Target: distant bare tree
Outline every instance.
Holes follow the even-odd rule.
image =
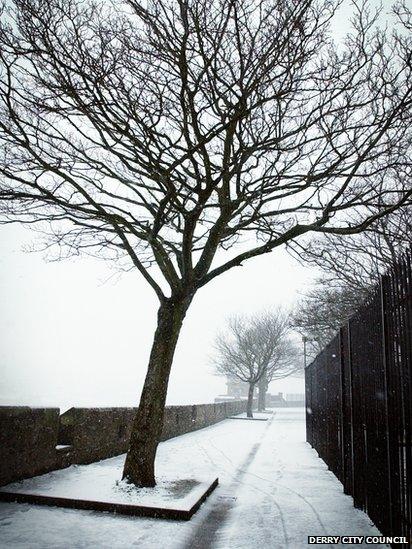
[[[158,323],[125,465],[124,478],[138,485],[155,486],[154,461],[162,429],[169,375],[183,320],[197,291],[228,270],[311,232],[342,235],[357,234],[410,199],[411,141],[411,35],[402,31],[410,26],[411,14],[405,3],[396,4],[394,32],[376,29],[377,14],[367,9],[367,1],[354,1],[351,29],[339,48],[334,43],[329,29],[341,0],[126,0],[117,3],[86,0],[9,0],[3,5],[0,32],[0,206],[3,221],[40,225],[63,256],[84,252],[115,261],[117,265],[138,270],[159,299]]]
[[[264,411],[266,408],[266,397],[269,385],[272,381],[279,379],[283,379],[290,376],[295,376],[300,377],[303,373],[302,365],[297,346],[289,337],[284,343],[283,350],[279,350],[278,361],[273,361],[273,367],[266,369],[258,383],[258,388],[257,411]]]
[[[289,336],[290,324],[288,315],[279,308],[249,316],[236,316],[229,319],[227,331],[218,335],[215,342],[216,356],[214,360],[216,371],[220,374],[245,382],[249,384],[247,411],[247,417],[253,417],[252,407],[255,386],[259,384],[259,393],[261,386],[264,395],[266,392],[268,383],[274,379],[284,378],[297,372],[301,367],[297,358],[296,348]],[[264,399],[261,398],[261,403],[264,409]]]

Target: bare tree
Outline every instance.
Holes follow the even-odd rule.
[[[258,412],[264,411],[266,408],[266,396],[270,381],[269,380],[267,375],[262,375],[262,376],[258,383],[258,393],[257,408]]]
[[[323,270],[321,282],[341,288],[343,293],[352,289],[355,295],[368,293],[376,284],[381,274],[390,268],[411,244],[412,226],[412,206],[408,205],[377,221],[369,226],[367,230],[361,233],[344,237],[333,235],[324,235],[311,241],[304,247],[298,243],[293,243],[289,248],[294,256],[305,264],[311,263]]]
[[[301,376],[303,372],[303,368],[299,359],[299,353],[296,345],[290,337],[285,337],[277,352],[277,357],[272,361],[272,365],[265,370],[258,383],[258,396],[257,407],[258,411],[264,411],[266,408],[266,396],[269,385],[272,381],[279,379],[283,379],[290,376]],[[290,322],[288,319],[288,328],[290,331]]]
[[[412,194],[408,181],[411,165],[411,36],[402,30],[409,27],[412,17],[405,4],[397,4],[394,32],[376,29],[376,14],[367,9],[367,2],[355,2],[351,30],[338,49],[329,32],[341,0],[126,0],[116,3],[81,0],[8,0],[2,11],[0,34],[0,174],[0,206],[4,222],[39,223],[63,256],[89,252],[140,272],[159,299],[158,322],[123,476],[137,485],[154,486],[154,460],[161,432],[170,369],[183,320],[196,292],[210,281],[247,260],[266,253],[307,233],[355,234],[406,202]]]
[[[319,278],[315,283],[298,302],[294,311],[291,316],[291,325],[298,333],[307,338],[307,356],[312,360],[332,340],[341,326],[345,324],[370,293],[368,288],[354,288],[344,284],[333,285],[330,280]]]
[[[261,313],[258,320],[259,330],[263,339],[273,343],[272,358],[268,362],[258,383],[258,395],[257,408],[259,412],[265,410],[266,404],[266,394],[270,383],[275,380],[284,378],[295,375],[300,376],[303,372],[297,347],[291,336],[291,321],[290,314],[280,308],[276,308]]]
[[[301,367],[297,358],[296,348],[289,337],[290,325],[288,315],[280,309],[274,309],[270,311],[266,311],[250,316],[236,316],[229,319],[227,332],[218,335],[215,342],[216,356],[214,360],[216,371],[220,374],[245,382],[249,384],[247,408],[247,417],[253,417],[252,407],[253,407],[254,390],[257,383],[266,393],[268,383],[272,380],[287,377],[298,371]]]
[[[303,248],[299,243],[294,243],[292,253],[305,263],[311,263],[321,268],[322,274],[300,300],[292,316],[292,324],[301,335],[308,337],[310,356],[314,357],[329,343],[341,326],[345,324],[368,296],[379,281],[380,276],[394,264],[405,249],[410,248],[412,231],[412,206],[406,206],[372,224],[365,232],[343,238],[333,235],[326,235],[311,242]]]

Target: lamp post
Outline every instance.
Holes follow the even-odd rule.
[[[306,368],[307,362],[307,355],[306,346],[308,339],[306,336],[302,336],[303,346],[303,350],[304,364],[304,368]]]

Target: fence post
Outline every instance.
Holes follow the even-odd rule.
[[[309,415],[310,403],[310,385],[309,372],[307,366],[304,370],[305,380],[305,408],[306,430],[306,441],[311,444],[311,436],[310,419]]]

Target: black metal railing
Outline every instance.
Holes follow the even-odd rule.
[[[373,295],[356,313],[331,342],[305,370],[306,390],[306,418],[307,440],[343,484],[345,493],[352,495],[355,506],[364,510],[383,534],[389,536],[404,536],[412,542],[412,444],[411,439],[412,401],[412,283],[411,252],[408,252],[381,280]]]

